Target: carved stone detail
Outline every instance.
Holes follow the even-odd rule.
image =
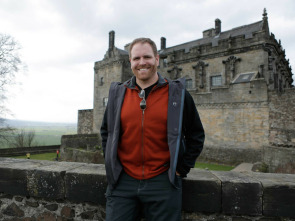
[[[167,71],[170,75],[170,78],[174,80],[174,79],[178,79],[180,76],[180,74],[182,70],[182,68],[180,68],[176,65],[174,65],[172,69],[167,70]]]
[[[206,75],[205,68],[206,66],[207,68],[208,64],[201,60],[196,63],[198,64],[192,66],[195,71],[196,86],[198,82],[197,81],[198,77],[200,80],[199,85],[200,88],[204,88],[204,79]],[[199,74],[199,77],[198,76]]]
[[[225,64],[227,67],[229,64],[230,78],[229,80],[232,80],[235,76],[236,75],[235,70],[235,65],[237,61],[241,61],[241,58],[239,58],[235,56],[229,56],[231,57],[227,57],[229,58],[225,60],[224,59],[223,64]],[[227,73],[225,73],[226,75],[227,76]],[[227,77],[225,78],[227,79]]]

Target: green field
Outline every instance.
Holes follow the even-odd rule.
[[[75,123],[50,123],[34,122],[18,121],[14,121],[12,126],[10,127],[16,128],[16,132],[17,134],[17,130],[32,131],[36,132],[35,133],[34,146],[60,145],[61,143],[61,136],[64,135],[77,134],[77,127]],[[0,148],[8,148],[13,146],[6,143],[0,144]]]
[[[76,127],[58,126],[50,126],[46,127],[41,127],[25,128],[25,130],[34,130],[36,135],[36,141],[39,146],[50,145],[59,145],[61,142],[61,136],[64,135],[76,134],[78,132],[77,131]]]

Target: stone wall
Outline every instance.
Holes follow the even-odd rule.
[[[105,220],[105,204],[106,178],[104,165],[95,164],[25,160],[6,158],[0,158],[0,220],[19,220],[23,221],[46,220]],[[182,220],[188,221],[211,220],[235,221],[239,220],[248,221],[256,221],[283,220],[288,221],[295,220],[295,206],[294,202],[295,192],[295,175],[254,173],[222,172],[193,169],[183,181],[183,211]]]
[[[276,173],[284,173],[295,174],[295,148],[277,147],[272,146],[268,146],[263,148],[262,161],[267,164],[269,168],[269,172]]]
[[[295,87],[290,89],[286,89],[283,93],[270,92],[269,95],[270,120],[270,143],[275,146],[280,146],[290,148],[295,148]]]
[[[77,133],[80,134],[91,134],[93,129],[93,109],[88,109],[86,110],[79,110],[78,113],[78,129]]]
[[[254,80],[256,81],[237,84],[231,84],[227,87],[221,88],[215,88],[209,93],[192,93],[203,124],[206,132],[206,141],[205,145],[219,148],[222,147],[249,148],[260,148],[265,145],[268,145],[268,140],[269,122],[267,86],[264,81],[260,80]]]
[[[65,161],[81,162],[90,163],[104,163],[104,160],[101,148],[101,140],[99,135],[97,134],[78,134],[76,135],[63,135],[61,139],[61,149],[60,151],[61,159]]]

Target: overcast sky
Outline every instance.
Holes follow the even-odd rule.
[[[24,120],[56,122],[77,122],[77,114],[79,109],[93,109],[93,72],[94,62],[102,59],[108,48],[108,33],[112,30],[116,31],[115,46],[122,49],[136,37],[151,37],[159,47],[161,37],[166,37],[168,47],[202,38],[202,32],[210,28],[214,28],[214,22],[217,17],[222,21],[222,31],[262,20],[263,8],[267,9],[270,31],[274,33],[277,39],[281,39],[282,45],[286,52],[286,58],[289,58],[294,74],[295,66],[295,0],[259,0],[254,1],[244,0],[168,0],[164,1],[158,0],[138,1],[134,0],[0,0],[0,33],[8,34],[14,37],[22,47],[21,52],[22,61],[26,64],[27,70],[25,74],[18,74],[17,81],[21,83],[9,88],[9,99],[6,104],[14,115],[6,117]]]

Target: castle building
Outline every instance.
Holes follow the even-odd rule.
[[[269,31],[268,18],[264,8],[262,20],[254,23],[234,28],[226,31],[222,31],[221,20],[216,19],[214,28],[203,31],[203,38],[166,48],[166,39],[162,36],[160,49],[158,52],[160,56],[159,73],[165,77],[172,79],[184,77],[186,81],[186,87],[194,99],[206,132],[206,138],[203,159],[213,161],[228,163],[235,163],[239,161],[247,161],[251,162],[266,161],[270,164],[274,161],[273,156],[274,148],[281,148],[286,157],[284,165],[276,165],[276,169],[294,163],[293,159],[287,157],[295,156],[295,90],[293,86],[292,70],[280,41],[276,40],[275,35]],[[123,50],[115,47],[115,31],[110,31],[109,36],[109,47],[103,59],[94,63],[94,105],[93,110],[78,110],[78,134],[85,134],[99,133],[101,122],[107,103],[110,83],[114,81],[123,82],[133,76],[130,66],[127,44]]]

